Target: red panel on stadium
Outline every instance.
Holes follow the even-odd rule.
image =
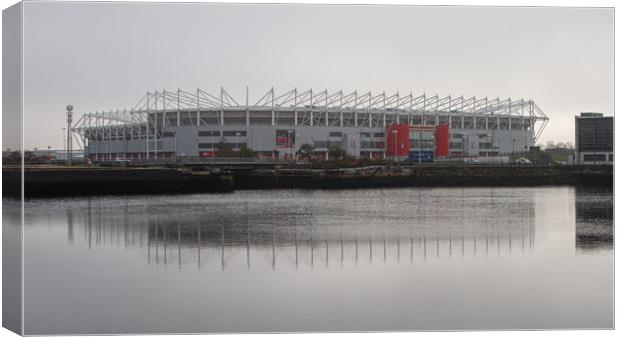
[[[405,157],[409,155],[410,149],[410,139],[409,132],[410,126],[407,124],[391,124],[386,127],[386,155],[389,156]]]
[[[450,141],[449,140],[449,125],[444,124],[442,125],[437,125],[435,133],[435,142],[436,146],[435,157],[447,157],[450,155],[449,148]]]

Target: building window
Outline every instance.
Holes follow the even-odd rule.
[[[162,137],[165,138],[171,138],[175,137],[174,132],[163,132]]]
[[[380,133],[373,133],[373,137],[377,138],[381,138],[385,137],[385,134],[382,132],[378,132]]]
[[[224,146],[230,146],[232,150],[236,151],[237,150],[241,149],[243,146],[247,146],[248,145],[244,142],[232,143],[227,143],[229,142],[225,143],[224,142]]]
[[[330,132],[329,135],[329,137],[342,137],[342,132]]]
[[[315,148],[326,149],[327,147],[327,141],[314,141],[314,146]]]
[[[220,135],[220,131],[199,131],[199,135],[200,137],[217,136],[219,137]]]
[[[435,142],[433,139],[429,140],[410,139],[410,149],[416,149],[431,150],[435,148]]]
[[[613,161],[613,154],[610,154],[608,155],[609,161]]]
[[[577,117],[575,126],[577,135],[576,140],[576,148],[580,151],[613,151],[613,117]]]
[[[462,149],[463,145],[463,143],[461,142],[450,142],[450,149]]]
[[[223,143],[199,143],[198,145],[199,149],[212,149],[229,148],[232,150],[240,149],[247,144],[244,142],[236,142],[238,143],[230,142],[227,142]]]
[[[604,154],[595,154],[597,155],[591,154],[584,154],[584,161],[588,162],[592,162],[596,161],[603,162],[606,160],[606,155]]]
[[[369,132],[362,132],[360,133],[361,137],[371,137],[371,133]]]
[[[328,140],[327,145],[327,147],[330,149],[335,147],[336,148],[343,149],[343,145],[342,142],[329,142]]]
[[[247,133],[246,131],[224,131],[223,134],[225,136],[235,136],[244,137],[248,134]]]
[[[361,148],[364,149],[372,148],[375,149],[383,149],[385,145],[385,143],[383,142],[376,142],[362,141],[361,144]]]
[[[490,146],[492,145],[491,142],[480,142],[479,144],[479,148],[482,149],[489,149],[493,148]]]

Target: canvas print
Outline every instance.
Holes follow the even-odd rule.
[[[527,7],[109,2],[19,2],[3,11],[3,157],[3,327],[19,334],[145,334],[477,330],[614,329],[613,271],[614,7]]]

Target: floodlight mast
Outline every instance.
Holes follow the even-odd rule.
[[[67,119],[67,146],[68,164],[71,165],[72,163],[72,116],[73,106],[71,105],[67,105],[66,107]]]

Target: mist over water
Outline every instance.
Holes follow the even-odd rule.
[[[613,195],[611,190],[564,187],[536,188],[422,188],[325,191],[280,190],[272,191],[242,191],[224,195],[207,195],[69,198],[29,200],[25,207],[25,333],[146,333],[319,331],[600,328],[613,328]]]

